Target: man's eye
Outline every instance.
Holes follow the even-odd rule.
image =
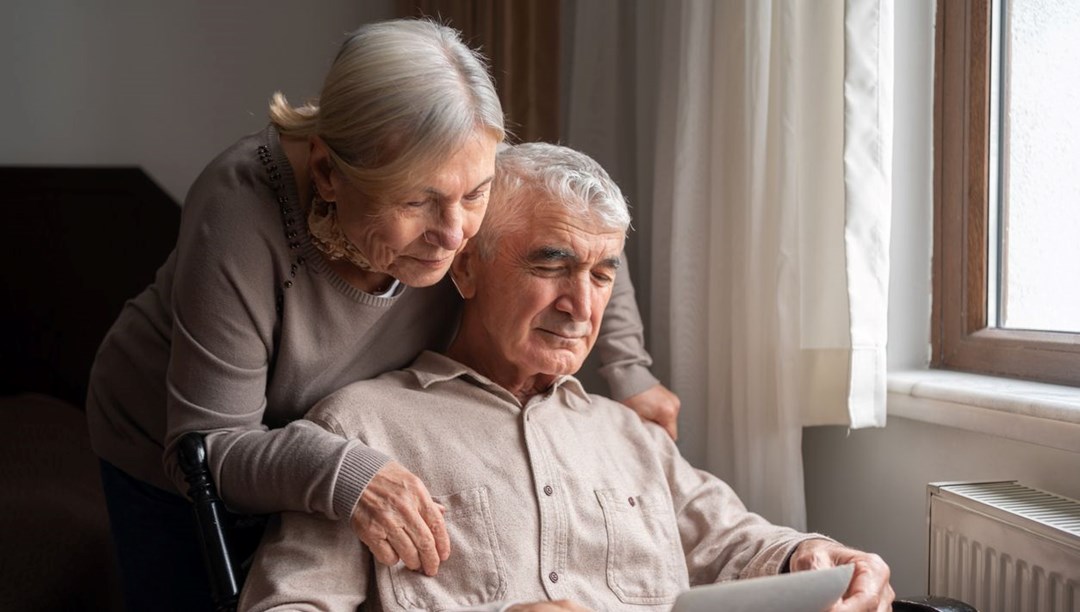
[[[613,282],[613,275],[605,273],[593,273],[593,279],[602,284],[605,284]]]
[[[466,195],[463,198],[464,200],[472,202],[482,199],[486,195],[486,191],[477,191]]]
[[[429,200],[418,200],[414,201],[410,201],[406,202],[406,206],[410,208],[420,208],[428,204]]]

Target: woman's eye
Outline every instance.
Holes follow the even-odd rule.
[[[484,191],[478,191],[465,195],[463,199],[470,202],[476,201],[481,199],[485,196],[486,192]]]
[[[406,206],[410,208],[419,208],[424,206],[429,202],[426,200],[419,200],[417,201],[410,201],[406,202]]]

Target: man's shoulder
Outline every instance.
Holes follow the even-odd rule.
[[[640,438],[651,444],[666,445],[671,441],[665,430],[659,425],[650,421],[644,421],[632,409],[621,403],[605,396],[589,393],[590,403],[589,409],[593,412],[595,417],[622,431],[625,436],[632,438]]]
[[[335,422],[343,424],[354,418],[378,416],[382,412],[393,409],[418,388],[414,374],[406,369],[385,373],[375,378],[351,383],[332,393],[321,400],[304,417],[322,424]]]

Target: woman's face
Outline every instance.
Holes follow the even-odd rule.
[[[455,255],[477,232],[485,214],[494,170],[497,139],[486,132],[478,132],[431,174],[419,182],[420,188],[395,201],[374,202],[350,184],[343,173],[334,170],[332,179],[339,223],[344,233],[369,260],[374,271],[389,274],[408,286],[421,287],[436,284],[447,272]]]

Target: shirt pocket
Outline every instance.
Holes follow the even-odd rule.
[[[606,565],[607,584],[621,602],[628,604],[656,604],[671,603],[686,586],[687,580],[679,577],[684,576],[681,547],[675,517],[669,500],[661,494],[636,495],[622,490],[606,489],[594,491],[603,511],[608,541]]]
[[[444,516],[451,546],[451,557],[440,564],[437,575],[433,577],[409,570],[400,562],[390,568],[390,576],[395,596],[399,604],[407,609],[439,610],[456,607],[473,606],[499,600],[505,595],[506,581],[486,487],[479,487],[443,496],[433,496],[434,501],[447,508]]]

